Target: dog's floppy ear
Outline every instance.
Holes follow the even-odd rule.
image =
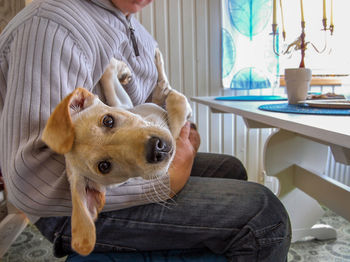
[[[72,208],[73,206],[71,222],[72,236],[72,240],[71,245],[73,250],[74,250],[81,255],[85,256],[89,254],[93,251],[95,245],[96,239],[96,231],[94,222],[97,218],[98,213],[101,211],[105,203],[105,194],[104,189],[96,190],[88,187],[85,180],[82,176],[78,175],[70,175],[70,181],[72,197]]]
[[[52,150],[60,154],[64,154],[70,151],[74,141],[74,129],[71,116],[76,113],[81,111],[93,103],[94,95],[85,89],[83,88],[77,88],[60,102],[51,115],[47,123],[43,132],[42,139]]]

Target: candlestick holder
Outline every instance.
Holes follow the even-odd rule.
[[[324,18],[322,19],[323,29],[325,32],[327,29],[327,20],[328,19]]]
[[[325,17],[323,20],[322,18],[323,29],[321,30],[325,31],[329,30],[331,34],[332,36],[334,31],[334,26],[332,21],[331,19],[331,23],[329,27],[327,29],[327,20]]]
[[[301,55],[301,61],[299,67],[304,69],[305,65],[305,53],[308,47],[308,46],[312,46],[315,51],[320,54],[324,53],[327,49],[328,44],[327,43],[327,31],[330,31],[330,35],[333,36],[334,26],[332,23],[327,29],[327,19],[322,19],[323,29],[320,30],[324,32],[325,36],[323,48],[321,49],[317,48],[315,44],[309,41],[306,41],[305,25],[305,21],[301,21],[301,34],[297,38],[297,39],[290,43],[286,45],[284,49],[279,52],[276,47],[279,43],[277,41],[277,35],[279,34],[278,29],[278,24],[272,24],[272,31],[271,35],[273,36],[273,50],[274,54],[278,56],[291,54],[294,51],[300,51]],[[285,32],[282,32],[283,38],[285,42]]]

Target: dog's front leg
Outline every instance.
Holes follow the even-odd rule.
[[[175,139],[179,137],[180,132],[182,128],[185,124],[187,120],[191,117],[192,111],[187,99],[184,95],[180,93],[175,90],[172,90],[167,97],[166,102],[166,109],[168,117],[168,124],[170,128],[170,130],[172,134]]]
[[[123,62],[112,58],[110,62],[100,80],[106,100],[107,105],[114,107],[132,108],[133,104],[129,96],[125,90],[122,85],[125,85],[131,80],[132,74],[130,70],[127,65]]]
[[[156,65],[158,72],[158,78],[157,85],[153,92],[152,97],[152,102],[157,104],[163,107],[165,105],[168,116],[168,123],[173,136],[176,138],[178,137],[181,129],[184,125],[187,120],[191,117],[192,111],[191,107],[187,99],[184,95],[177,91],[171,88],[167,77],[165,72],[164,61],[161,53],[159,49],[156,49],[155,60]]]
[[[157,68],[158,74],[157,84],[155,88],[152,93],[152,102],[162,107],[164,107],[166,98],[171,91],[172,90],[165,72],[164,62],[162,54],[158,48],[157,47],[155,54],[155,63]]]

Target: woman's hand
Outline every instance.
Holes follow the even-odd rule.
[[[183,188],[187,181],[190,175],[194,159],[195,156],[200,144],[200,137],[195,125],[190,123],[191,122],[187,122],[181,130],[179,137],[176,141],[176,152],[173,160],[168,172],[170,176],[170,183],[171,191],[170,196],[172,197]]]

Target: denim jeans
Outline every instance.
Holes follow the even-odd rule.
[[[218,254],[224,254],[229,261],[286,261],[291,238],[291,229],[288,215],[284,207],[275,195],[267,188],[259,184],[245,181],[247,179],[246,172],[240,161],[231,156],[203,153],[198,153],[194,163],[190,179],[182,191],[165,205],[151,204],[110,212],[104,212],[100,214],[96,223],[97,240],[94,252],[110,252],[143,251],[178,249],[206,249]],[[56,256],[63,256],[72,252],[70,245],[71,236],[70,217],[52,217],[50,218],[41,218],[36,224],[39,230],[53,243]]]

